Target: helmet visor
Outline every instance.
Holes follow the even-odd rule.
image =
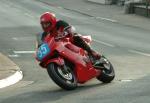
[[[51,27],[52,23],[50,22],[41,22],[42,27],[45,28]]]

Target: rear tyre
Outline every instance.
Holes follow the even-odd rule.
[[[52,80],[59,86],[64,89],[67,90],[72,90],[76,88],[77,87],[77,83],[76,76],[74,74],[72,69],[68,66],[66,66],[62,67],[54,63],[50,63],[48,66],[47,71]]]
[[[103,62],[103,67],[101,75],[96,78],[104,83],[109,83],[114,79],[115,75],[114,69],[112,65],[108,59],[103,56],[102,55],[101,59]]]

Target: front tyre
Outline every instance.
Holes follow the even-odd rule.
[[[115,75],[114,69],[112,65],[108,59],[103,56],[102,56],[100,61],[104,64],[102,64],[103,67],[101,75],[96,78],[104,83],[109,83],[114,79]]]
[[[72,90],[76,88],[77,87],[77,83],[76,76],[74,74],[72,69],[68,66],[64,66],[62,67],[54,63],[50,63],[47,68],[47,71],[52,80],[59,86],[64,89],[67,90]]]

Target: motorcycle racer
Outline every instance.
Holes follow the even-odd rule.
[[[57,19],[54,13],[48,12],[46,12],[42,14],[40,18],[40,23],[43,30],[43,33],[42,34],[38,34],[37,36],[38,48],[41,45],[44,40],[44,38],[48,35],[53,35],[55,37],[63,36],[71,38],[71,42],[75,45],[82,48],[87,51],[89,56],[91,56],[94,60],[99,59],[100,59],[100,55],[95,51],[83,40],[82,36],[74,32],[73,28],[70,24],[63,20],[57,20]]]

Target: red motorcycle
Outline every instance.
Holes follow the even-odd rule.
[[[92,59],[92,58],[88,56],[88,53],[84,50],[81,48],[76,46],[70,42],[70,38],[65,37],[61,37],[55,38],[51,36],[47,36],[45,39],[43,44],[39,46],[39,47],[36,51],[36,59],[40,62],[40,66],[44,68],[46,68],[48,73],[51,78],[57,85],[66,90],[72,90],[76,88],[79,82],[80,83],[82,84],[89,80],[93,78],[97,78],[98,80],[104,82],[102,83],[107,83],[111,82],[114,78],[115,77],[115,73],[112,65],[109,61],[108,59],[103,56],[101,56],[100,60],[96,60],[93,66]],[[86,42],[90,44],[91,40],[90,36],[82,36],[85,40]]]

